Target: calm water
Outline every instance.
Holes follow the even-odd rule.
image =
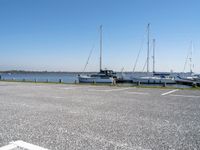
[[[73,73],[55,72],[51,73],[47,72],[43,72],[41,73],[5,73],[1,74],[2,81],[3,80],[13,80],[20,81],[24,80],[29,81],[33,81],[37,80],[39,82],[46,82],[48,79],[48,82],[59,82],[60,78],[64,83],[71,83],[78,82],[78,74],[81,74],[79,73]],[[141,76],[145,74],[146,73],[136,72],[138,73],[134,73],[134,76]],[[179,87],[188,88],[188,86],[180,85],[167,85],[170,86]],[[131,73],[123,73],[123,76],[127,77],[128,78],[133,74]],[[117,74],[119,77],[122,76],[122,74],[121,73],[117,73]],[[175,73],[171,75],[175,77],[178,74],[176,73]],[[86,73],[89,74],[93,74],[91,73]]]
[[[67,83],[74,83],[77,79],[78,81],[77,75],[78,77],[78,73],[11,73],[13,74],[9,73],[3,73],[5,74],[1,74],[2,79],[7,80],[11,80],[22,81],[24,79],[28,81],[33,81],[37,80],[39,82],[46,82],[48,80],[50,82],[59,82],[60,78],[62,81],[62,82]]]

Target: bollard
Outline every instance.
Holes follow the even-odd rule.
[[[37,81],[35,78],[34,82],[36,83]]]
[[[2,79],[0,74],[0,81]]]
[[[77,84],[77,83],[76,79],[74,83]]]
[[[166,87],[166,82],[164,82],[163,85],[163,87]]]
[[[138,81],[137,84],[137,86],[140,86],[140,81]]]
[[[193,88],[196,88],[197,87],[197,83],[195,82],[193,82],[192,85]]]
[[[93,84],[96,84],[95,80],[93,80]]]
[[[62,83],[62,81],[63,80],[59,79],[59,83]]]
[[[114,78],[112,84],[114,86],[116,86],[116,80]]]
[[[47,78],[46,82],[48,83],[49,82]]]

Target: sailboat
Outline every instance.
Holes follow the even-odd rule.
[[[132,82],[134,83],[138,83],[138,82],[146,84],[164,84],[162,83],[171,84],[175,84],[175,82],[174,78],[171,77],[170,74],[166,73],[156,73],[155,70],[155,39],[153,39],[153,73],[150,73],[149,70],[149,63],[150,59],[149,55],[150,51],[150,24],[148,24],[147,29],[147,68],[146,75],[138,77],[136,77],[132,76]]]
[[[116,73],[111,70],[103,69],[102,68],[102,24],[100,27],[100,69],[98,73],[90,75],[78,75],[79,83],[113,83],[115,81],[116,77]]]
[[[193,71],[194,65],[192,64],[193,50],[194,46],[193,48],[193,42],[191,42],[191,49],[188,54],[186,59],[183,71],[184,72],[189,60],[189,62],[190,72],[186,73],[182,73],[182,74],[177,76],[176,81],[177,83],[189,85],[197,84],[200,85],[200,76],[199,74],[195,74]]]

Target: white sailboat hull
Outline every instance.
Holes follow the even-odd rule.
[[[132,78],[132,82],[134,83],[141,82],[139,83],[150,84],[160,84],[164,83],[169,84],[174,84],[175,82],[176,81],[170,78],[166,78],[152,77],[134,77],[136,78]]]
[[[111,77],[97,77],[83,76],[79,76],[78,79],[79,79],[79,83],[113,83],[114,79]]]
[[[176,80],[176,82],[180,84],[191,85],[196,84],[200,85],[200,80],[199,76],[192,75],[190,76],[185,76],[181,77],[179,76]]]

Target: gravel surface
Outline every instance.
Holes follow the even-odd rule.
[[[22,140],[51,150],[72,150],[76,149],[85,150],[97,150],[101,149],[116,150],[146,150],[150,149],[155,150],[200,150],[200,91],[184,90],[179,90],[162,96],[163,93],[171,91],[170,89],[149,89],[120,87],[75,85],[27,83],[22,83],[0,82],[0,147],[8,144],[12,141]]]

